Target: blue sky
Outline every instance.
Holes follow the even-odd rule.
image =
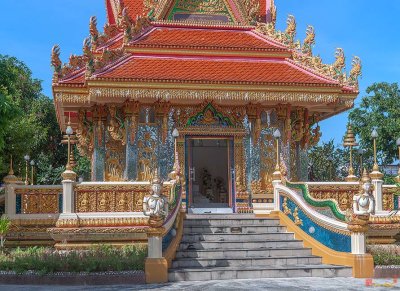
[[[296,17],[298,32],[297,36],[300,40],[304,40],[305,30],[308,24],[314,25],[316,32],[316,45],[314,49],[314,54],[320,54],[325,63],[332,63],[334,59],[334,52],[337,47],[343,48],[347,57],[347,72],[351,66],[351,60],[354,55],[361,57],[363,64],[363,75],[360,81],[360,95],[356,101],[356,105],[365,93],[366,86],[379,81],[400,82],[400,38],[398,21],[400,13],[400,1],[396,0],[367,1],[363,0],[276,0],[278,11],[278,29],[285,29],[287,15],[292,14]],[[27,0],[9,1],[1,0],[1,7],[3,12],[0,21],[0,54],[6,54],[14,56],[25,62],[31,69],[35,78],[43,80],[43,90],[46,95],[51,96],[51,78],[52,72],[49,65],[51,47],[55,44],[59,44],[61,48],[61,57],[65,62],[70,54],[81,54],[83,40],[88,34],[89,16],[97,15],[99,27],[103,26],[105,19],[104,0]],[[327,141],[334,138],[336,143],[340,143],[347,121],[347,112],[320,123],[323,135],[322,140]]]

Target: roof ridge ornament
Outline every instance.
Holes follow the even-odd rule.
[[[85,38],[83,42],[83,56],[86,63],[85,69],[86,67],[85,76],[86,78],[90,77],[94,71],[94,59],[92,51],[91,46],[90,38]]]
[[[352,63],[352,68],[348,78],[345,71],[345,59],[344,50],[341,48],[337,48],[335,52],[335,62],[331,65],[323,63],[321,57],[313,55],[312,48],[315,44],[315,31],[313,26],[309,25],[306,30],[306,35],[302,46],[298,40],[294,40],[296,33],[296,23],[294,15],[289,15],[287,21],[287,26],[284,32],[278,31],[276,29],[276,7],[272,1],[271,12],[271,22],[266,23],[258,22],[257,21],[255,31],[262,35],[272,39],[284,45],[292,51],[292,58],[294,62],[314,71],[322,76],[335,80],[341,85],[348,85],[358,92],[358,79],[361,75],[361,61],[359,57],[354,57]]]
[[[97,49],[99,36],[99,32],[97,28],[97,20],[96,16],[92,16],[90,19],[89,29],[91,37],[91,42],[93,51],[95,51]]]
[[[243,6],[244,6],[246,15],[244,16],[246,17],[249,24],[256,24],[257,22],[258,17],[259,19],[260,4],[259,0],[242,0]]]
[[[57,83],[58,82],[61,75],[62,63],[60,59],[60,49],[59,45],[54,45],[52,49],[51,58],[51,66],[53,67],[54,71],[52,81],[53,83]]]

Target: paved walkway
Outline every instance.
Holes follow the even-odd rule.
[[[273,290],[286,291],[317,290],[315,291],[328,290],[344,291],[351,290],[357,291],[364,290],[400,290],[400,282],[394,285],[392,280],[375,279],[370,283],[376,286],[366,287],[366,280],[362,279],[344,278],[288,278],[286,279],[269,279],[247,280],[237,280],[198,282],[185,282],[171,283],[159,285],[141,285],[97,286],[27,286],[5,285],[0,285],[0,290],[7,290],[18,291],[27,290],[38,291],[66,290],[70,291],[84,290],[97,291],[104,290],[108,291],[117,290],[171,290],[210,291],[219,290],[217,291],[228,290]]]

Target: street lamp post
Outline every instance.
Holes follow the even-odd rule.
[[[173,179],[178,179],[180,175],[180,171],[179,160],[177,149],[177,140],[179,136],[179,132],[177,128],[175,128],[172,133],[172,135],[174,139],[174,162],[173,171],[171,174],[170,178]]]
[[[24,157],[24,159],[26,163],[26,170],[25,181],[25,185],[29,185],[28,176],[29,172],[28,174],[29,169],[28,167],[28,163],[30,159],[30,157],[27,153]]]
[[[70,121],[66,129],[67,141],[67,152],[68,150],[67,159],[68,159],[67,162],[66,169],[68,170],[72,170],[72,167],[70,162],[71,152],[71,135],[73,134],[73,130],[71,126],[70,125]]]
[[[376,140],[378,136],[378,132],[377,132],[376,128],[374,128],[371,133],[371,136],[373,140],[373,145],[374,159],[374,163],[372,171],[370,175],[371,179],[373,179],[380,180],[383,176],[383,174],[379,171],[379,167],[377,161],[377,151]]]
[[[273,179],[273,181],[281,181],[281,175],[279,163],[279,140],[281,136],[279,129],[276,129],[273,133],[273,135],[276,141],[276,161],[275,172],[274,172],[272,177]]]
[[[62,174],[63,180],[76,181],[76,174],[73,170],[73,166],[71,163],[71,142],[72,144],[71,138],[73,135],[73,130],[70,124],[70,122],[69,120],[65,133],[66,133],[67,143],[67,152],[68,150],[67,161],[66,169]],[[72,141],[75,142],[75,141],[76,140]]]
[[[399,158],[398,156],[399,162],[398,177],[397,175],[396,180],[399,184],[400,182],[400,138],[398,138],[396,142],[396,144],[398,148],[398,152]]]
[[[31,185],[34,185],[34,171],[35,161],[33,160],[32,159],[30,163],[31,167]]]

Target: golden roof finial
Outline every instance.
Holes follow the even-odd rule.
[[[367,172],[366,168],[364,168],[362,177],[361,182],[363,184],[368,182],[369,184],[371,181],[371,180]]]
[[[343,146],[352,146],[350,147],[358,146],[358,143],[356,141],[352,128],[350,122],[347,126],[347,130],[345,136]]]
[[[162,184],[161,180],[159,176],[159,174],[157,168],[154,172],[152,182],[152,184]]]

